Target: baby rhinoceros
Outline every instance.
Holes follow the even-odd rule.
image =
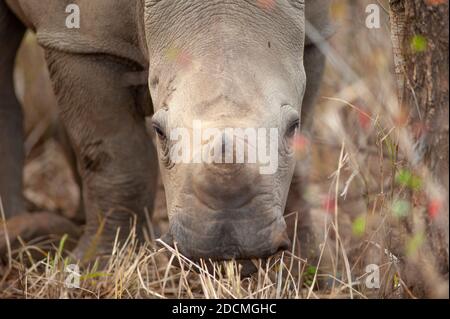
[[[303,255],[312,241],[307,204],[302,195],[308,175],[307,156],[299,160],[295,153],[296,141],[300,135],[307,136],[311,127],[313,107],[323,72],[325,60],[319,45],[330,35],[329,0],[7,0],[0,3],[0,192],[10,236],[30,237],[48,232],[77,234],[71,222],[48,213],[27,214],[22,196],[22,171],[24,159],[21,107],[14,94],[13,79],[14,60],[25,31],[31,28],[43,49],[60,110],[60,117],[67,132],[77,160],[77,167],[81,180],[86,225],[73,255],[81,259],[94,249],[96,256],[109,254],[117,236],[122,243],[135,222],[139,235],[145,224],[145,212],[153,209],[157,178],[160,173],[166,194],[169,229],[163,239],[170,244],[176,242],[179,251],[191,259],[208,258],[217,260],[263,258],[289,248],[296,227]],[[4,235],[0,234],[0,251],[5,249]],[[298,212],[298,226],[294,225],[296,218],[291,212]]]

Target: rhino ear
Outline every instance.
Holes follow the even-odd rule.
[[[334,25],[330,20],[330,9],[331,1],[327,0],[306,0],[305,7],[306,33],[306,39],[305,46],[319,42],[324,41],[329,38],[334,34],[336,29]]]

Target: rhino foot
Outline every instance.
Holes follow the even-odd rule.
[[[51,235],[62,236],[67,234],[71,238],[78,239],[81,233],[80,228],[68,219],[53,213],[45,212],[38,212],[36,213],[25,213],[13,216],[5,222],[0,222],[0,258],[6,257],[11,249],[12,252],[20,246],[20,242],[19,237],[22,241],[26,242],[39,237]]]

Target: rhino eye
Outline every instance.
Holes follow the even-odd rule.
[[[166,139],[166,133],[165,135],[164,131],[158,124],[154,123],[153,124],[153,128],[155,132],[158,136],[158,137],[162,139]]]
[[[167,121],[167,111],[163,109],[161,109],[154,114],[151,121],[153,128],[153,129],[158,136],[161,140],[165,140],[167,137],[166,133]]]
[[[281,108],[281,119],[282,123],[286,123],[286,125],[284,129],[284,135],[286,139],[292,138],[296,134],[299,129],[300,125],[300,115],[298,111],[293,107],[289,104],[284,104]]]
[[[286,131],[286,137],[288,138],[292,138],[297,132],[299,128],[300,124],[300,122],[298,118],[297,120],[293,121],[288,127]]]

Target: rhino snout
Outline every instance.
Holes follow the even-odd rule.
[[[254,211],[243,209],[239,210],[208,211],[184,213],[180,212],[172,216],[169,229],[169,234],[164,237],[171,242],[176,242],[181,253],[194,260],[201,258],[215,260],[265,258],[273,255],[280,251],[289,249],[291,244],[286,231],[286,224],[281,214],[260,214]]]

